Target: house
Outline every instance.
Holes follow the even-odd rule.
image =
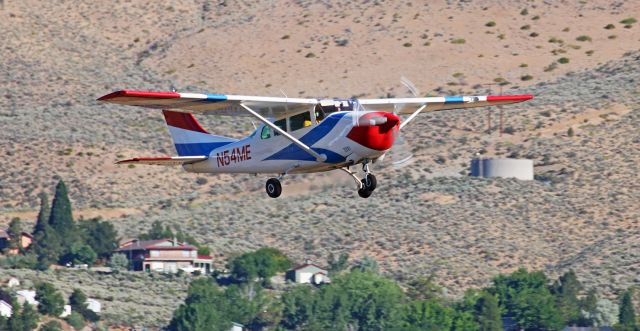
[[[10,303],[9,303],[4,300],[0,300],[0,316],[2,316],[8,318],[12,316],[12,307]]]
[[[232,322],[232,328],[228,331],[244,331],[244,325],[234,322]]]
[[[33,236],[26,232],[21,232],[21,237],[20,244],[23,249],[28,248],[32,244],[33,240]],[[11,239],[6,230],[0,230],[0,250],[4,249],[9,247],[9,242]],[[19,253],[19,249],[11,249],[7,252],[12,255],[15,255]]]
[[[317,285],[325,283],[330,283],[327,270],[310,262],[311,261],[306,261],[306,263],[295,268],[287,272],[287,278],[292,280],[297,283],[309,283]]]
[[[31,305],[36,306],[40,303],[35,299],[37,293],[33,290],[20,290],[16,292],[17,300],[20,305],[24,305],[25,301]]]
[[[97,300],[92,298],[88,298],[86,301],[86,304],[87,308],[97,314],[99,314],[101,311],[101,303]]]
[[[150,271],[175,273],[179,270],[190,272],[197,270],[203,273],[210,273],[212,269],[212,258],[207,255],[198,255],[197,251],[197,247],[179,242],[175,239],[143,240],[134,239],[122,243],[116,252],[125,254],[131,263],[133,271]]]
[[[71,314],[72,310],[70,305],[64,305],[63,310],[63,312],[58,316],[61,318],[65,318],[69,316]]]
[[[20,285],[20,281],[16,278],[15,277],[11,277],[7,282],[6,284],[8,288],[11,288],[16,287]]]

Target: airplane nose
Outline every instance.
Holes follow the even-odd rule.
[[[379,126],[382,130],[386,131],[395,126],[400,122],[400,118],[396,115],[392,113],[379,112],[379,113],[366,114],[366,115],[360,117],[358,121],[358,126]]]

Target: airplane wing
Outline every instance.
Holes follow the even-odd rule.
[[[119,161],[115,164],[136,164],[159,165],[168,166],[181,165],[193,163],[206,160],[209,157],[205,156],[184,156],[170,157],[149,157],[135,158]]]
[[[253,116],[239,105],[244,104],[263,116],[277,118],[295,114],[303,110],[308,110],[318,103],[318,99],[273,97],[250,96],[215,94],[182,93],[172,92],[159,92],[120,90],[104,96],[98,99],[100,101],[142,107],[186,112],[200,114],[207,114],[229,116]]]
[[[502,95],[500,96],[453,96],[435,97],[413,98],[397,98],[375,99],[358,99],[359,103],[364,106],[365,109],[370,110],[393,112],[396,110],[396,105],[400,106],[398,114],[410,114],[420,107],[425,106],[422,112],[438,111],[442,110],[468,108],[477,107],[503,105],[526,101],[532,99],[533,95]]]

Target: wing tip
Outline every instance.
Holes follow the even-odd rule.
[[[533,95],[529,94],[524,94],[522,95],[507,95],[491,96],[487,96],[487,101],[506,101],[521,102],[533,99],[534,97]]]
[[[170,99],[177,98],[181,98],[180,94],[176,92],[167,92],[145,91],[123,90],[119,90],[103,96],[97,99],[99,101],[107,101],[111,99],[122,97],[129,97],[152,98]]]
[[[140,157],[122,160],[117,161],[115,164],[121,164],[134,163],[144,161],[167,161],[172,159],[173,158],[166,156],[168,157]]]

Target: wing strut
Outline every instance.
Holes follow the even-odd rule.
[[[404,121],[400,124],[399,130],[400,130],[416,117],[426,106],[426,104],[425,104],[420,107],[413,113]]]
[[[241,108],[242,107],[259,120],[280,134],[288,139],[303,150],[314,157],[315,157],[318,162],[323,162],[327,159],[327,155],[317,153],[307,145],[302,142],[286,132],[253,110],[242,103],[240,103]]]

